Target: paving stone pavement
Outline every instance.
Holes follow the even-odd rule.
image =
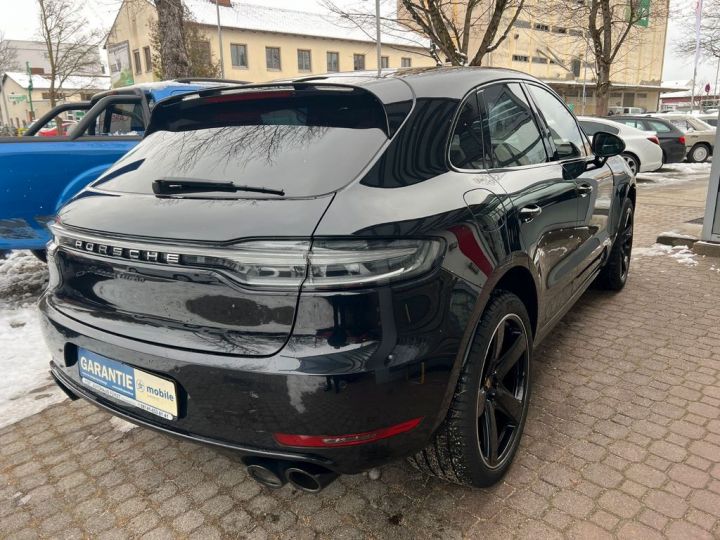
[[[697,258],[693,267],[667,255],[635,257],[629,282],[622,294],[589,291],[535,353],[533,393],[529,416],[518,458],[504,481],[492,489],[472,490],[427,478],[401,462],[383,468],[379,481],[363,475],[343,477],[319,495],[306,495],[288,487],[268,492],[249,479],[235,458],[138,428],[123,432],[109,415],[83,402],[64,402],[0,431],[0,538],[388,538],[628,538],[720,538],[720,302],[720,260]],[[703,215],[698,205],[684,202],[682,188],[674,187],[676,198],[657,200],[658,187],[640,188],[636,245],[649,247],[657,233],[678,222]]]

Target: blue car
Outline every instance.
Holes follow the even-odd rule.
[[[139,84],[96,94],[91,101],[67,103],[58,106],[37,120],[23,137],[0,138],[0,250],[29,249],[42,258],[50,235],[46,225],[54,216],[59,208],[135,146],[142,138],[154,105],[164,98],[226,84],[241,84],[241,81],[223,81],[215,79],[178,79],[170,81]],[[60,136],[50,137],[38,136],[43,128],[53,122]],[[78,120],[65,133],[63,123],[56,120],[72,118]]]

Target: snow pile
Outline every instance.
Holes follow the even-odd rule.
[[[2,374],[0,378],[0,428],[37,413],[54,404],[63,400],[65,396],[52,380],[48,372],[50,356],[42,335],[36,306],[32,305],[11,309],[0,309],[0,343]]]
[[[48,278],[46,265],[33,256],[29,251],[15,251],[5,258],[0,258],[0,309],[16,306],[26,303],[34,303],[44,288]]]
[[[0,258],[0,345],[2,374],[0,378],[0,428],[40,411],[66,398],[55,385],[48,372],[50,356],[41,332],[36,302],[47,281],[47,268],[29,252],[12,252],[7,258]]]
[[[711,166],[711,161],[703,163],[681,163],[665,164],[659,171],[638,173],[637,177],[640,182],[645,181],[651,184],[660,184],[665,185],[686,182],[691,180],[707,178],[709,177]]]
[[[668,255],[679,263],[688,266],[696,266],[699,262],[695,259],[696,254],[686,246],[670,246],[657,243],[648,248],[633,248],[633,261],[641,257],[651,257],[664,255]]]

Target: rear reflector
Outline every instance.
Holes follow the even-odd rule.
[[[682,137],[678,137],[680,138],[678,139],[680,143],[684,145],[685,143],[686,145],[686,140],[684,136],[680,136]]]
[[[276,433],[274,437],[278,444],[285,446],[302,447],[336,447],[351,446],[370,443],[407,432],[415,428],[419,425],[423,418],[419,417],[402,423],[372,431],[354,434],[340,435],[300,435]]]

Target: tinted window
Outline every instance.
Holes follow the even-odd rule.
[[[584,155],[584,141],[574,118],[561,101],[545,89],[534,85],[528,85],[528,89],[549,129],[551,137],[554,143],[556,153],[554,158],[560,160],[580,157]]]
[[[669,120],[669,122],[682,131],[685,132],[691,127],[685,119],[671,119],[673,120]]]
[[[544,145],[529,105],[519,84],[514,83],[491,86],[482,92],[486,104],[488,119],[488,126],[493,160],[495,167],[510,167],[537,164],[547,161]]]
[[[453,133],[451,137],[449,154],[451,163],[456,167],[463,169],[478,169],[485,168],[485,155],[483,142],[482,121],[474,95],[464,105],[461,111]]]
[[[386,142],[387,121],[382,106],[372,95],[365,92],[301,91],[284,90],[270,92],[249,92],[219,96],[222,100],[213,97],[176,103],[165,108],[157,107],[153,119],[153,132],[111,168],[97,186],[105,190],[150,194],[153,180],[172,177],[222,182],[231,181],[239,185],[258,186],[284,190],[287,197],[320,195],[342,187],[355,178]],[[201,195],[227,197],[227,193]],[[248,197],[247,193],[239,192],[236,197]]]
[[[718,119],[716,118],[709,118],[704,120],[706,123],[713,127],[717,127],[718,125]]]
[[[588,136],[592,136],[596,133],[601,131],[616,134],[620,133],[617,127],[595,122],[583,120],[579,120],[579,123],[582,129]]]
[[[650,127],[650,129],[655,131],[658,133],[669,133],[673,131],[668,125],[660,121],[651,119],[646,121]],[[639,129],[644,129],[643,127]]]

